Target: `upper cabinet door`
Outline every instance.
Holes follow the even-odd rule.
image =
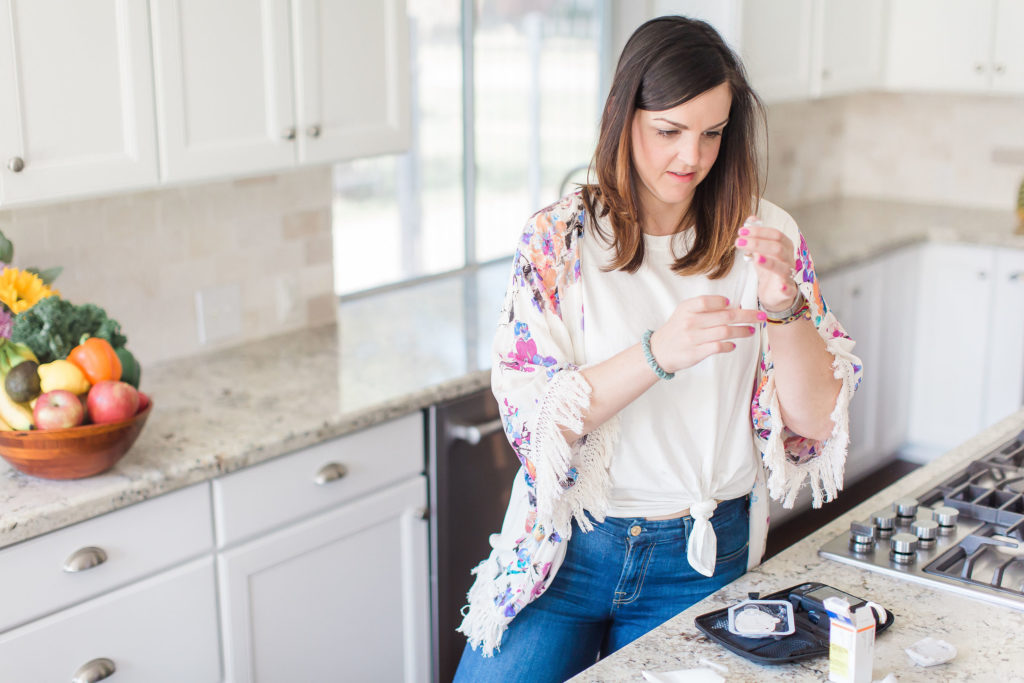
[[[148,15],[145,0],[0,0],[0,159],[0,205],[151,186],[157,181],[157,165]]]
[[[997,0],[996,11],[996,22],[993,33],[994,39],[992,54],[992,89],[997,92],[1024,93],[1024,38],[1021,33],[1024,29],[1024,0]]]
[[[265,172],[295,165],[295,123],[292,102],[288,0],[217,0],[151,0],[162,179],[173,181]]]
[[[403,151],[408,148],[410,139],[409,34],[405,0],[293,0],[293,23],[295,34],[296,102],[300,162],[332,161],[368,155]]]
[[[767,102],[808,98],[811,92],[812,58],[812,30],[815,25],[815,3],[811,0],[776,0],[770,3],[757,0],[744,0],[742,7],[742,33],[741,50],[743,61],[753,88]]]
[[[884,37],[884,8],[882,0],[821,0],[820,27],[813,33],[820,44],[821,63],[817,76],[820,80],[820,88],[815,89],[822,95],[835,95],[879,87],[882,79],[882,61]]]
[[[890,3],[889,34],[887,44],[887,80],[890,90],[929,90],[975,92],[988,91],[992,69],[990,51],[994,13],[994,0],[898,0]],[[1009,26],[1005,30],[1016,30]]]

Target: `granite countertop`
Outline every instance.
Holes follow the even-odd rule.
[[[480,389],[489,384],[488,349],[508,272],[508,263],[498,263],[470,274],[455,276],[345,303],[339,309],[339,323],[245,344],[234,348],[145,367],[142,388],[154,398],[154,410],[136,444],[111,471],[78,481],[49,481],[22,475],[0,460],[0,548],[163,493],[196,483]],[[923,240],[975,242],[1024,248],[1024,236],[1013,234],[1013,212],[847,199],[810,205],[790,211],[805,233],[819,274]]]
[[[916,494],[1024,431],[1024,408],[927,465],[911,473],[838,518],[644,636],[571,679],[575,683],[642,681],[642,670],[661,672],[707,667],[706,661],[727,668],[728,674],[720,674],[728,681],[822,681],[828,678],[828,657],[785,665],[763,666],[747,661],[709,640],[694,627],[694,617],[738,602],[754,591],[766,594],[807,581],[818,581],[883,605],[896,616],[891,628],[878,636],[875,644],[874,681],[893,673],[900,683],[958,681],[1024,681],[1012,676],[1020,671],[1024,646],[1020,641],[1024,628],[1024,612],[971,599],[822,558],[817,549],[848,528],[851,521],[864,519],[899,496]],[[949,642],[959,650],[956,658],[947,664],[926,668],[915,666],[903,650],[928,635]]]

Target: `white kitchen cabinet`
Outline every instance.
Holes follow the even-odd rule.
[[[101,659],[109,660],[114,670],[110,680],[127,683],[215,683],[222,681],[217,622],[214,569],[212,557],[206,557],[97,598],[0,635],[0,681],[67,681],[87,670],[98,671],[102,669]],[[99,673],[92,676],[75,680],[100,681]]]
[[[1020,30],[1024,23],[1024,3],[1019,0],[897,0],[890,3],[889,27],[887,43],[887,86],[894,90],[920,90],[966,92],[1024,92],[1024,50],[1020,38]]]
[[[204,554],[213,554],[213,539],[209,487],[204,483],[167,494],[30,539],[0,551],[0,632],[84,601]]]
[[[915,352],[915,315],[917,303],[921,247],[914,246],[901,249],[880,259],[882,274],[882,293],[880,305],[880,329],[878,335],[878,366],[867,369],[878,385],[876,417],[876,450],[883,457],[897,453],[906,442],[912,380],[911,373]]]
[[[1021,251],[987,246],[956,244],[929,244],[923,250],[916,325],[916,355],[914,364],[908,440],[922,452],[937,453],[952,448],[976,434],[991,421],[1005,416],[1019,405],[1024,378],[1021,355],[1024,350],[1024,308],[1020,291]]]
[[[827,303],[849,336],[856,341],[854,352],[861,360],[864,368],[863,378],[850,406],[850,441],[844,481],[852,482],[880,466],[889,454],[881,452],[878,447],[878,406],[881,385],[879,368],[881,356],[881,304],[883,289],[883,267],[881,261],[873,260],[866,263],[846,268],[823,277],[821,283],[822,291]]]
[[[1024,250],[1004,248],[996,250],[992,286],[990,323],[987,327],[990,333],[986,357],[986,392],[983,417],[980,426],[986,427],[1016,411],[1024,404]]]
[[[219,554],[219,570],[227,681],[422,681],[430,677],[427,538],[425,478],[421,475]]]
[[[817,72],[812,76],[812,94],[826,96],[843,94],[876,88],[882,83],[885,30],[885,6],[883,0],[819,0],[821,8],[813,35],[815,54],[820,55],[816,61]]]
[[[753,87],[766,102],[773,102],[847,93],[871,88],[880,84],[884,27],[884,6],[882,0],[851,2],[840,0],[785,0],[769,3],[758,0],[743,0],[741,53]]]
[[[223,0],[211,3],[200,0],[151,0],[154,65],[162,179],[171,181],[233,175],[246,172],[286,168],[295,163],[295,113],[292,104],[293,79],[290,58],[289,12],[287,0],[254,3],[249,0]]]
[[[743,0],[742,7],[741,55],[753,88],[767,102],[808,98],[811,93],[813,50],[812,31],[816,24],[816,3],[812,0],[779,0],[769,3],[753,0]]]
[[[245,0],[211,3],[196,0],[152,0],[154,54],[162,179],[172,181],[267,172],[307,163],[319,163],[404,150],[409,145],[410,119],[408,21],[404,0],[365,2],[357,0],[268,0],[256,4]]]
[[[115,0],[87,3],[71,0],[0,0],[0,160],[0,207],[103,192],[142,188],[155,184],[158,177],[151,60],[147,8],[144,0]]]

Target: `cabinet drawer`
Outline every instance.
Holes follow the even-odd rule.
[[[225,547],[267,530],[320,511],[423,471],[425,462],[422,412],[417,412],[405,417],[313,446],[214,480],[213,485],[216,535],[218,547]],[[333,466],[341,466],[345,473],[341,476],[317,484],[318,474]]]
[[[132,585],[0,635],[0,681],[69,681],[85,663],[102,658],[112,660],[116,672],[109,680],[127,683],[168,683],[175,682],[214,683],[222,680],[217,629],[215,582],[212,558],[205,558]]]
[[[213,549],[209,490],[206,483],[155,498],[24,542],[0,551],[0,632],[118,587]],[[72,572],[64,570],[66,563],[76,552],[89,547],[100,548],[107,560],[90,568]]]

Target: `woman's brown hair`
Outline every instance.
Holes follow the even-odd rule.
[[[723,132],[719,155],[707,176],[697,187],[682,224],[696,226],[694,246],[671,267],[678,275],[706,274],[713,279],[722,277],[730,271],[735,254],[734,243],[737,229],[753,209],[760,192],[757,152],[756,123],[764,120],[764,106],[748,84],[742,64],[710,24],[679,16],[654,18],[639,27],[627,41],[619,60],[601,120],[599,139],[593,161],[598,183],[583,186],[583,199],[592,217],[599,201],[601,216],[609,216],[613,232],[611,239],[597,226],[597,231],[614,246],[615,255],[608,269],[636,272],[643,262],[642,211],[637,191],[638,180],[632,161],[631,131],[636,109],[662,111],[675,107],[723,83],[729,83],[732,99],[728,123]]]

